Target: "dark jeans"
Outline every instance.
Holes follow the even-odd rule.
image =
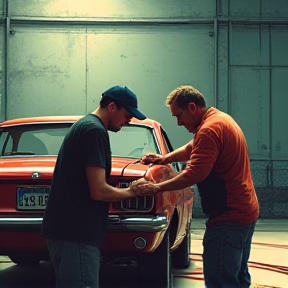
[[[206,229],[203,240],[203,271],[206,288],[248,288],[251,283],[251,278],[248,269],[248,261],[250,253],[252,237],[254,232],[256,221],[247,226],[234,221],[224,221],[211,228],[206,225]]]
[[[53,265],[54,265],[56,280],[56,288],[79,288],[88,287],[99,288],[99,279],[100,257],[100,251],[98,247],[81,243],[77,243],[65,241],[57,240],[47,240],[47,245]]]

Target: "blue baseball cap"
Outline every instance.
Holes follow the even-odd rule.
[[[109,97],[119,104],[123,105],[124,108],[134,117],[140,120],[143,120],[147,117],[136,108],[138,108],[137,101],[137,97],[134,92],[127,87],[128,86],[122,86],[118,85],[113,87],[112,87],[102,93],[102,97]]]

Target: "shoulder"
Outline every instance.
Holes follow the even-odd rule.
[[[207,111],[204,116],[201,124],[195,136],[195,138],[203,144],[208,145],[214,143],[218,143],[222,141],[223,135],[226,133],[224,132],[227,128],[227,124],[229,121],[227,117],[231,117],[229,115],[213,107],[209,107]]]
[[[207,111],[203,118],[202,124],[199,130],[205,131],[208,130],[222,130],[227,128],[231,122],[235,122],[231,116],[226,113],[221,111],[216,108],[212,107],[210,107]]]
[[[105,134],[109,134],[108,133],[102,122],[98,117],[91,114],[88,114],[79,120],[75,123],[78,128],[82,129],[83,132],[87,132],[91,130],[95,130],[101,132]]]

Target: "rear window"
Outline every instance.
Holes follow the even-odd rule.
[[[1,156],[32,155],[57,155],[62,142],[71,125],[64,124],[58,125],[37,125],[24,125],[14,126],[2,128],[0,134],[0,138]]]
[[[40,124],[18,125],[2,128],[0,131],[0,149],[1,157],[8,156],[22,156],[45,155],[58,155],[59,150],[65,136],[72,124],[72,123],[61,124]],[[156,139],[152,128],[146,126],[134,125],[130,125],[125,126],[117,133],[109,131],[111,149],[113,157],[114,156],[133,158],[138,158],[147,153],[160,153]]]

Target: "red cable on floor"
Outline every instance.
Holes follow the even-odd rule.
[[[253,245],[268,246],[266,247],[277,248],[284,249],[288,249],[288,245],[278,244],[263,243],[257,242],[252,242]]]
[[[248,266],[250,267],[267,270],[283,274],[288,275],[288,267],[286,266],[277,265],[271,264],[262,263],[260,262],[248,261]],[[195,262],[195,261],[202,262],[202,259],[198,259],[190,258],[191,260]],[[189,255],[200,256],[202,257],[202,254],[193,253]]]
[[[262,269],[279,273],[283,274],[288,275],[288,267],[279,265],[269,264],[262,263],[258,262],[249,261],[248,264],[249,267],[258,268],[258,269]]]
[[[288,275],[288,267],[279,265],[268,264],[259,262],[249,261],[248,262],[248,266],[252,268],[261,269],[278,273]],[[204,280],[203,276],[203,272],[202,268],[196,268],[195,270],[191,271],[188,272],[184,274],[183,273],[176,275],[174,273],[174,277],[178,277],[195,280]],[[192,258],[192,255],[197,257],[201,257],[202,258],[202,254],[200,253],[190,253],[190,259],[194,262],[202,262],[202,259],[201,259]],[[262,287],[266,287],[268,286],[257,284],[257,288]],[[282,247],[287,245],[281,245],[281,249]],[[272,288],[278,288],[276,287],[269,287]],[[258,243],[261,244],[266,244],[264,243]],[[202,277],[199,276],[202,275]]]

